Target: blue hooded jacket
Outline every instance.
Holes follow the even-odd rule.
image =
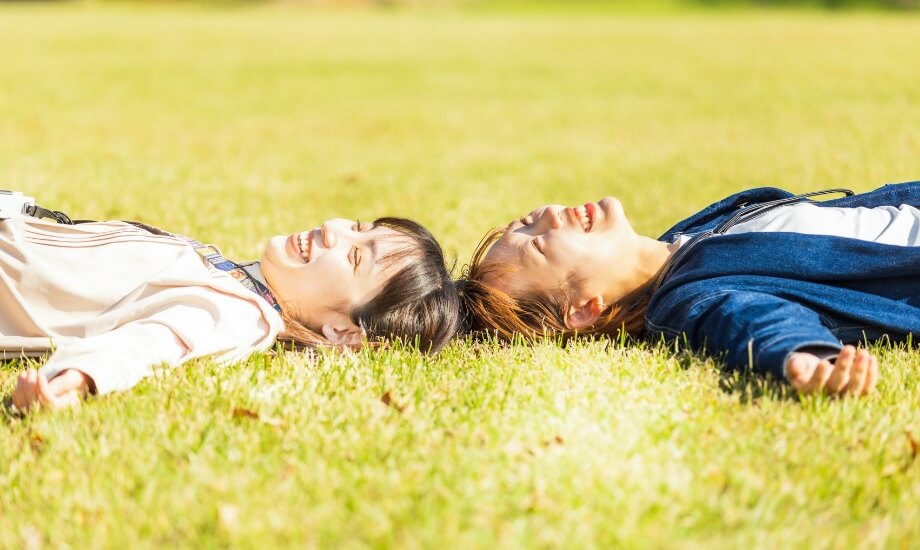
[[[798,350],[824,355],[834,355],[844,343],[878,340],[886,335],[896,342],[920,333],[920,247],[895,246],[842,237],[779,232],[729,234],[718,234],[702,239],[676,263],[650,301],[645,324],[650,334],[685,340],[692,348],[723,355],[730,367],[785,377],[784,368],[788,355]],[[658,239],[669,243],[681,234],[691,235],[714,229],[746,206],[792,197],[791,193],[775,188],[758,188],[735,194],[710,206],[671,228]],[[920,182],[887,185],[871,192],[815,203],[823,207],[869,207],[905,204],[920,208]]]

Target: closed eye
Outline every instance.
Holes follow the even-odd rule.
[[[537,238],[535,238],[530,241],[532,246],[536,249],[539,254],[544,255],[545,255],[543,250]]]
[[[351,250],[350,259],[353,264],[355,272],[357,270],[359,265],[360,265],[362,257],[360,249],[357,247],[353,247]]]
[[[360,220],[356,220],[356,223],[352,226],[352,230],[356,232],[366,232],[374,230],[377,226],[372,222],[361,222]]]

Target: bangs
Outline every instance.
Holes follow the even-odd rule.
[[[421,225],[408,219],[393,217],[382,217],[373,221],[374,226],[386,227],[398,233],[398,235],[377,237],[381,241],[402,241],[401,245],[396,246],[391,250],[378,258],[377,263],[381,264],[381,270],[385,271],[407,258],[418,257],[423,253],[423,248],[426,236],[430,235]]]
[[[404,218],[386,217],[375,220],[373,224],[392,229],[398,234],[382,238],[405,240],[405,245],[399,245],[378,259],[386,269],[407,258],[414,260],[405,263],[390,277],[379,294],[368,302],[352,311],[352,321],[366,331],[367,340],[373,342],[385,339],[399,339],[416,345],[425,353],[435,353],[460,329],[460,302],[458,293],[445,262],[442,249],[432,234],[420,224]]]

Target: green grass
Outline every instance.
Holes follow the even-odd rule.
[[[0,181],[79,217],[138,219],[221,244],[230,257],[255,257],[267,236],[314,225],[329,216],[407,215],[429,225],[462,263],[484,231],[545,202],[575,203],[613,193],[621,198],[637,229],[652,234],[728,193],[750,186],[779,184],[797,192],[841,185],[864,191],[883,183],[920,178],[920,19],[908,16],[720,13],[554,17],[439,11],[321,12],[284,7],[212,11],[195,8],[102,8],[79,5],[0,5]],[[80,411],[0,418],[0,547],[310,547],[701,547],[908,548],[920,538],[920,459],[912,456],[907,429],[920,439],[920,352],[881,348],[882,379],[875,395],[865,400],[795,399],[781,385],[722,373],[717,362],[649,344],[501,345],[457,342],[434,360],[400,348],[342,356],[262,356],[223,369],[203,360],[144,382],[133,391],[90,401]],[[0,367],[0,392],[8,395],[20,364]]]

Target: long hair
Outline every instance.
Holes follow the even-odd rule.
[[[516,268],[513,264],[494,262],[484,265],[483,260],[489,249],[503,235],[504,229],[496,228],[487,233],[476,247],[469,265],[464,267],[461,279],[457,282],[464,311],[464,331],[491,334],[505,340],[510,340],[517,334],[532,338],[552,337],[566,340],[575,336],[602,336],[617,337],[623,332],[631,336],[641,336],[645,331],[645,315],[656,284],[657,276],[615,304],[609,305],[592,326],[575,330],[567,327],[565,317],[580,282],[572,279],[564,287],[550,290],[525,290],[513,296],[486,281],[513,272]]]
[[[398,339],[417,345],[420,350],[429,353],[436,353],[459,331],[461,307],[457,286],[452,279],[441,247],[432,234],[421,225],[411,220],[395,217],[385,217],[374,220],[374,224],[395,230],[408,238],[409,243],[387,254],[380,261],[390,265],[409,257],[411,261],[392,276],[377,295],[368,302],[353,309],[350,313],[351,321],[365,331],[367,341],[372,344],[389,339]],[[285,311],[282,315],[285,327],[279,339],[307,346],[332,346],[328,340],[308,327],[293,315]]]

